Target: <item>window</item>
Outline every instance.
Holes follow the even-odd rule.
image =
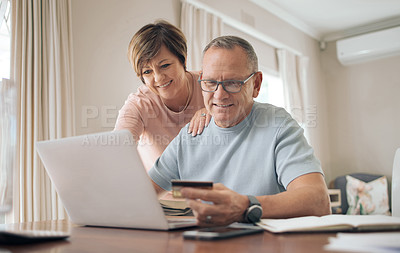
[[[267,103],[280,107],[284,107],[284,103],[283,86],[281,79],[276,75],[273,75],[269,73],[271,72],[267,70],[261,66],[260,69],[262,71],[263,75],[263,81],[261,87],[260,92],[257,98],[254,99],[255,101],[263,103]]]
[[[0,78],[10,78],[10,47],[11,21],[10,17],[11,11],[11,4],[10,0],[0,0]]]
[[[10,16],[11,18],[11,0],[0,0],[0,92],[2,89],[2,82],[3,78],[10,79],[10,49],[11,21]],[[1,140],[2,135],[7,130],[4,130],[6,127],[2,125],[2,121],[0,118],[0,160],[4,160],[4,156],[2,159],[1,155],[4,155],[3,148],[8,148],[5,146],[1,146],[2,142],[4,144],[6,140]],[[5,215],[1,211],[1,205],[0,207],[0,224],[5,222]],[[3,186],[4,181],[7,180],[2,177],[6,173],[0,172],[0,180]],[[5,189],[0,187],[0,197]],[[2,104],[6,102],[1,99],[0,109],[2,108]],[[4,162],[0,164],[3,167]],[[2,169],[0,166],[0,171]]]

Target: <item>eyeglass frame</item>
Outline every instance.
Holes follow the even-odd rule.
[[[222,85],[223,89],[228,93],[239,93],[241,90],[243,85],[251,79],[258,71],[255,72],[254,72],[248,77],[244,80],[243,81],[239,80],[228,80],[220,81],[209,79],[199,79],[201,78],[203,73],[202,72],[199,76],[198,82],[202,91],[212,93],[218,90],[219,85]],[[238,82],[240,83],[239,90],[235,92],[231,92],[226,89],[224,83],[226,83],[227,82]],[[216,86],[215,90],[212,91],[206,90],[203,89],[201,83],[203,81],[205,81],[216,82]]]

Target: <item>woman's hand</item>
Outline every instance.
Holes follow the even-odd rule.
[[[195,113],[189,124],[188,133],[190,134],[191,132],[192,136],[195,136],[202,133],[205,127],[207,127],[211,119],[211,116],[204,107]]]

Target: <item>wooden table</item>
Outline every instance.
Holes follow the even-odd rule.
[[[39,222],[16,224],[8,224],[6,229],[34,229],[47,230],[70,231],[71,235],[67,240],[21,245],[0,245],[0,253],[13,252],[13,253],[24,252],[54,252],[58,253],[79,252],[94,252],[98,253],[105,252],[110,253],[131,252],[147,252],[151,253],[158,252],[194,252],[198,253],[221,252],[258,252],[291,253],[302,252],[306,253],[319,252],[329,252],[322,249],[328,242],[329,237],[335,236],[335,233],[288,234],[282,234],[278,235],[267,232],[224,240],[216,241],[206,241],[184,240],[181,233],[185,230],[168,232],[160,231],[152,231],[128,229],[90,227],[84,227],[73,225],[65,221],[47,221],[45,222]]]

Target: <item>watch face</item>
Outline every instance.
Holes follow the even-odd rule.
[[[258,222],[260,219],[262,215],[262,209],[261,207],[257,205],[254,205],[250,207],[247,215],[247,220],[252,223]]]

